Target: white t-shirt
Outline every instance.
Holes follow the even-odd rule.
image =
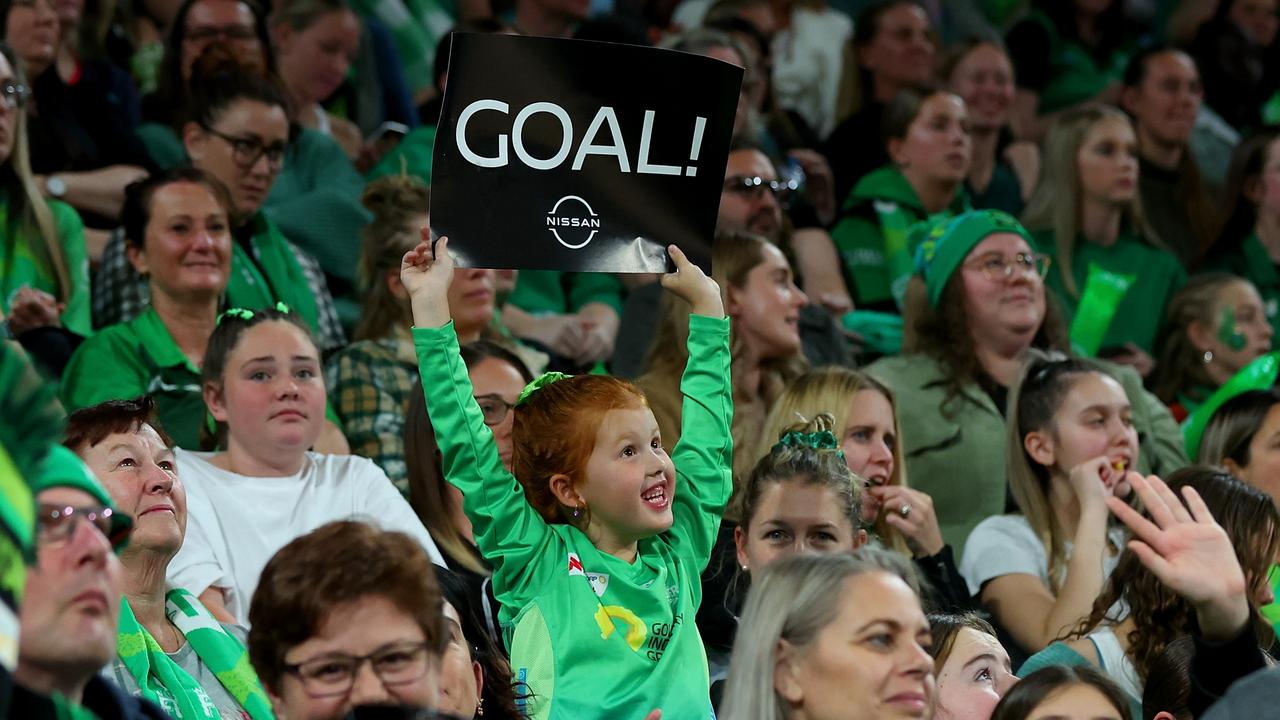
[[[404,532],[419,541],[436,565],[445,565],[437,547],[417,516],[379,467],[365,457],[307,453],[300,473],[285,477],[250,477],[222,470],[206,461],[212,455],[176,449],[176,463],[187,492],[188,520],[184,545],[168,566],[167,581],[198,595],[213,586],[224,590],[227,608],[241,624],[248,625],[248,608],[261,573],[269,559],[287,543],[333,520],[365,520],[385,530]]]
[[[979,596],[982,586],[991,579],[1012,574],[1027,574],[1039,577],[1046,587],[1050,587],[1047,551],[1022,515],[1013,514],[989,517],[976,526],[966,541],[959,570],[973,596]],[[1103,554],[1104,578],[1109,576],[1119,561],[1119,550],[1123,549],[1126,537],[1124,529],[1118,525],[1108,529],[1108,539],[1117,552]],[[1071,547],[1069,543],[1064,547],[1069,558]]]

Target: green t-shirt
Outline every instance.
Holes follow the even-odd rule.
[[[634,564],[597,550],[582,532],[567,524],[549,524],[530,506],[518,481],[504,469],[477,406],[452,326],[412,330],[430,417],[440,443],[445,477],[464,494],[464,509],[473,524],[477,546],[493,568],[493,587],[516,681],[526,683],[533,696],[523,710],[532,718],[642,717],[656,707],[668,718],[712,718],[706,655],[694,621],[702,593],[700,574],[708,561],[731,489],[732,413],[728,320],[696,316],[690,317],[689,360],[681,385],[684,396],[681,438],[671,455],[677,475],[672,528],[640,542]]]
[[[54,270],[36,256],[32,243],[44,243],[35,227],[24,228],[12,236],[4,232],[4,239],[0,243],[0,314],[9,315],[12,298],[22,288],[29,287],[47,292],[67,304],[60,318],[64,328],[83,337],[92,334],[89,268],[82,221],[78,214],[70,205],[54,200],[47,201],[64,254],[71,283],[70,293],[61,293]],[[8,202],[0,198],[0,227],[4,226],[8,213]]]
[[[1103,270],[1133,277],[1134,281],[1122,299],[1101,344],[1101,348],[1121,347],[1127,342],[1132,342],[1148,354],[1154,354],[1157,336],[1164,323],[1165,311],[1172,296],[1186,284],[1187,276],[1178,259],[1171,253],[1149,245],[1130,233],[1125,232],[1110,246],[1106,247],[1080,239],[1075,243],[1071,271],[1078,293],[1084,290],[1090,264],[1096,264]],[[1063,268],[1058,258],[1052,230],[1033,233],[1040,251],[1053,258],[1045,283],[1056,294],[1068,316],[1073,316],[1080,298],[1067,293],[1062,276]]]
[[[433,126],[415,128],[409,133],[366,174],[366,179],[371,182],[379,178],[390,175],[397,175],[404,172],[430,185],[432,175],[434,142],[437,128]]]
[[[1280,336],[1280,271],[1263,247],[1255,234],[1250,234],[1237,249],[1207,261],[1206,269],[1225,271],[1249,280],[1258,291],[1262,299],[1265,313],[1277,335]]]
[[[64,372],[61,389],[62,400],[68,412],[114,399],[127,399],[150,393],[156,404],[158,422],[180,448],[200,449],[199,435],[206,411],[202,396],[200,371],[182,352],[152,307],[148,306],[142,314],[127,322],[105,328],[84,342],[73,355]]]
[[[595,302],[602,303],[621,313],[623,301],[623,284],[614,274],[593,272],[570,272],[546,270],[520,270],[509,302],[531,314],[537,315],[574,313],[587,304]]]

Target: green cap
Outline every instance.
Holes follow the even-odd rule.
[[[936,308],[947,282],[971,251],[988,236],[999,233],[1013,233],[1023,238],[1034,248],[1034,242],[1027,230],[1012,215],[996,210],[975,210],[963,213],[936,225],[927,233],[916,252],[917,271],[924,276],[930,305]]]
[[[1247,365],[1220,387],[1198,408],[1184,422],[1182,426],[1186,451],[1190,460],[1196,463],[1198,455],[1201,438],[1210,420],[1222,405],[1241,394],[1254,390],[1265,390],[1274,386],[1280,373],[1280,351],[1265,354]]]
[[[60,445],[53,445],[39,466],[31,482],[32,493],[37,495],[47,489],[62,487],[77,489],[86,492],[105,507],[112,509],[113,525],[112,539],[117,553],[127,544],[127,531],[132,525],[132,518],[118,510],[107,492],[80,458],[72,450]]]

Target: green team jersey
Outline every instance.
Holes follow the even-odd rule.
[[[47,202],[64,255],[71,286],[66,294],[62,292],[53,269],[43,260],[38,258],[31,244],[44,242],[35,226],[19,226],[13,234],[0,240],[0,316],[9,316],[12,298],[25,286],[47,292],[66,304],[61,317],[63,328],[82,336],[91,335],[89,263],[85,243],[83,224],[77,212],[70,206],[53,199]],[[8,225],[8,201],[0,197],[0,228]]]
[[[675,522],[669,531],[641,541],[633,564],[597,550],[582,532],[568,524],[548,524],[529,504],[518,481],[505,470],[477,405],[452,326],[413,329],[428,411],[440,445],[446,479],[461,490],[479,549],[493,567],[493,587],[516,681],[525,683],[532,696],[524,701],[524,712],[531,718],[608,718],[640,720],[657,707],[667,718],[712,718],[707,662],[695,620],[702,593],[700,575],[708,561],[731,489],[732,413],[728,319],[690,317],[689,359],[681,385],[684,398],[681,439],[672,454],[677,480],[672,506]]]
[[[1126,231],[1111,245],[1106,247],[1080,239],[1074,245],[1071,271],[1078,293],[1085,288],[1090,264],[1095,264],[1105,271],[1133,277],[1133,282],[1121,300],[1102,341],[1100,348],[1122,347],[1126,342],[1132,342],[1147,353],[1154,354],[1158,334],[1165,321],[1165,312],[1171,297],[1186,284],[1187,276],[1180,262],[1172,253],[1153,246]],[[1040,231],[1033,234],[1040,251],[1050,256],[1052,261],[1045,280],[1047,287],[1055,293],[1069,317],[1074,315],[1080,297],[1067,293],[1062,276],[1063,268],[1057,254],[1053,231]]]

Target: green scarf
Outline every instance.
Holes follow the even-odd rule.
[[[175,588],[166,595],[166,616],[184,635],[202,662],[212,670],[222,686],[254,720],[275,720],[270,702],[249,662],[247,651],[237,638],[228,633],[190,592]],[[219,720],[219,715],[208,695],[191,676],[174,663],[136,619],[126,598],[121,606],[118,636],[118,655],[140,688],[143,697],[159,705],[178,720]]]
[[[272,307],[280,300],[303,318],[316,336],[320,334],[318,304],[293,248],[274,223],[260,212],[252,220],[254,233],[251,242],[256,260],[248,255],[240,243],[233,243],[233,269],[226,293],[229,306],[255,310]]]
[[[50,695],[50,699],[53,706],[56,720],[100,720],[98,715],[76,703],[72,702],[60,693],[55,692]]]

